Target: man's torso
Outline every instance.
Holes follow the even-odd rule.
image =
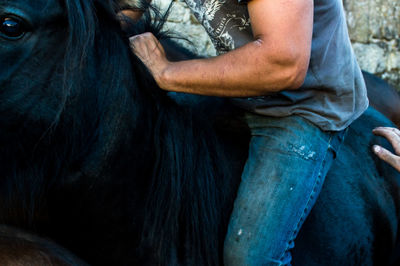
[[[368,105],[368,101],[364,82],[361,72],[354,55],[348,35],[344,12],[341,0],[314,0],[314,19],[312,49],[309,68],[304,84],[298,90],[282,92],[265,96],[249,98],[238,98],[232,99],[236,104],[249,111],[268,116],[281,117],[293,115],[300,115],[323,129],[336,131],[344,128],[361,115]],[[253,40],[250,20],[246,4],[239,3],[235,0],[185,0],[196,17],[208,33],[218,53],[221,54],[240,47]]]

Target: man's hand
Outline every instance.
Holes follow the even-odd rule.
[[[299,88],[303,84],[307,71],[310,59],[313,25],[313,6],[314,1],[310,0],[251,0],[248,5],[248,9],[252,27],[253,39],[249,35],[245,38],[248,43],[233,50],[215,57],[200,59],[186,60],[178,62],[169,62],[166,58],[163,50],[156,38],[149,33],[136,36],[131,39],[134,53],[143,61],[153,75],[157,83],[163,90],[211,96],[228,97],[248,97],[261,96],[280,91]]]
[[[395,151],[396,155],[387,150],[380,146],[376,145],[373,146],[373,150],[378,157],[388,163],[400,172],[400,130],[396,128],[388,127],[378,127],[373,130],[373,133],[376,135],[382,136],[386,138],[392,145]]]
[[[130,44],[132,50],[136,55],[145,65],[149,70],[160,87],[163,88],[162,75],[167,67],[170,63],[167,59],[164,49],[161,44],[157,39],[152,33],[145,33],[137,35],[130,38]]]

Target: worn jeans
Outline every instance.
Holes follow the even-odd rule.
[[[224,265],[289,265],[291,261],[290,249],[294,247],[294,241],[303,223],[314,204],[321,190],[326,175],[344,138],[345,132],[325,132],[299,116],[293,116],[282,118],[265,117],[253,114],[246,114],[245,119],[251,130],[251,138],[249,150],[249,157],[246,163],[232,213],[224,246]]]

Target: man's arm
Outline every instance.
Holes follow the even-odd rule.
[[[120,11],[117,15],[121,22],[124,23],[124,17],[126,17],[134,21],[135,22],[139,20],[142,16],[144,12],[142,9],[127,9]]]
[[[313,22],[313,0],[253,0],[248,3],[248,8],[254,36],[254,41],[227,53],[213,58],[183,61],[179,62],[169,62],[166,58],[163,48],[151,33],[142,34],[131,38],[132,49],[148,68],[161,88],[165,90],[213,96],[242,97],[258,96],[287,89],[295,89],[301,86],[304,80],[308,67],[311,50],[311,46]]]
[[[122,28],[126,27],[126,19],[128,19],[134,22],[136,22],[141,19],[146,9],[147,9],[151,2],[151,0],[140,1],[140,0],[132,2],[133,1],[124,0],[120,0],[118,5],[122,8],[121,10],[117,15],[117,19],[119,19]]]

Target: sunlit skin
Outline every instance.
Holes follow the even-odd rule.
[[[122,19],[122,16],[125,16],[134,21],[135,21],[139,20],[142,16],[143,15],[143,11],[138,9],[125,9],[127,10],[123,10],[117,15],[120,16]]]
[[[374,145],[373,148],[374,153],[381,159],[385,161],[391,165],[393,167],[400,172],[400,130],[396,128],[392,127],[378,127],[373,130],[373,133],[376,135],[385,137],[391,144],[394,148],[395,154],[392,153],[386,149],[378,145]]]
[[[313,0],[253,0],[248,3],[248,8],[254,36],[254,41],[227,53],[213,58],[173,62],[167,61],[163,47],[151,33],[140,34],[131,38],[131,46],[135,54],[142,60],[154,77],[159,86],[164,90],[204,95],[226,97],[248,97],[265,95],[272,92],[297,89],[303,84],[310,58],[313,21]]]

